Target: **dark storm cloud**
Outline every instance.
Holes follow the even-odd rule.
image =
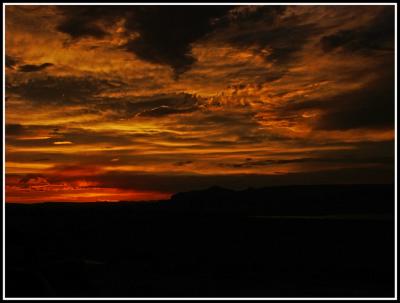
[[[149,62],[171,66],[176,76],[189,69],[195,60],[191,53],[191,44],[212,30],[212,19],[222,15],[229,10],[230,6],[118,6],[114,7],[106,6],[73,6],[65,8],[60,8],[64,16],[64,20],[58,25],[57,29],[75,39],[86,37],[102,38],[107,34],[105,25],[114,23],[122,19],[126,20],[125,26],[128,33],[139,33],[139,37],[130,40],[122,47],[127,51],[132,52],[141,59]]]
[[[324,130],[343,130],[363,128],[382,129],[388,129],[393,128],[394,122],[394,79],[393,75],[384,75],[377,81],[371,82],[364,89],[347,92],[328,98],[321,100],[313,100],[289,104],[281,108],[278,112],[287,119],[291,117],[294,119],[300,115],[302,111],[313,110],[322,110],[322,112],[312,123],[315,129]]]
[[[232,7],[228,6],[162,6],[152,7],[144,6],[137,8],[133,17],[127,20],[126,26],[128,30],[140,32],[139,38],[130,41],[124,46],[126,50],[133,52],[141,59],[158,64],[165,64],[171,66],[177,76],[189,69],[195,60],[191,53],[191,44],[212,30],[212,19],[222,15]]]
[[[126,26],[128,30],[140,32],[139,38],[130,41],[124,46],[126,50],[133,52],[141,59],[158,64],[165,64],[171,66],[177,76],[188,70],[195,60],[191,53],[191,44],[201,38],[212,30],[212,19],[222,15],[228,11],[231,7],[227,6],[155,6],[143,6],[136,9],[133,17],[128,19]]]
[[[18,124],[6,124],[5,132],[7,136],[15,136],[20,135],[24,133],[24,127],[22,125]]]
[[[316,125],[317,129],[330,130],[342,130],[362,128],[377,128],[392,129],[394,125],[394,89],[382,89],[372,90],[367,88],[366,90],[346,94],[333,98],[332,102],[334,102],[333,106],[320,117]]]
[[[20,83],[7,83],[7,93],[15,94],[34,102],[41,103],[51,103],[60,104],[86,102],[88,98],[108,88],[113,88],[112,84],[106,80],[97,79],[89,77],[63,77],[50,76],[43,78],[34,78],[30,79],[26,82]]]
[[[315,34],[319,32],[319,29],[313,24],[297,24],[299,25],[287,26],[283,26],[271,29],[267,27],[259,30],[248,33],[239,33],[230,38],[226,41],[238,47],[245,48],[252,46],[260,48],[270,47],[273,50],[271,54],[266,55],[267,59],[274,61],[277,63],[286,63],[291,60],[297,51],[301,50],[306,42]]]
[[[79,38],[89,36],[100,38],[104,37],[107,33],[102,29],[97,26],[98,25],[82,22],[84,23],[80,24],[81,20],[73,18],[59,25],[57,28],[60,31],[68,34],[73,38]]]
[[[277,6],[262,6],[254,11],[243,11],[239,10],[237,14],[232,13],[221,23],[226,26],[216,30],[219,41],[244,49],[257,49],[261,51],[267,47],[271,52],[265,55],[267,60],[271,60],[279,64],[284,64],[294,59],[294,55],[316,34],[320,34],[322,30],[318,24],[302,22],[298,17],[290,15],[283,17],[287,7]]]
[[[383,8],[382,12],[375,17],[374,20],[367,25],[355,29],[347,30],[341,30],[332,35],[321,37],[321,47],[325,52],[329,52],[339,48],[352,52],[357,51],[380,50],[387,50],[394,51],[394,7],[388,7]]]
[[[132,7],[116,6],[103,6],[99,5],[93,6],[87,6],[83,5],[81,6],[59,6],[58,8],[64,17],[61,23],[57,26],[57,30],[63,33],[68,34],[71,38],[76,39],[87,37],[101,38],[105,36],[107,33],[105,29],[102,25],[110,25],[120,18],[125,16]]]
[[[51,63],[45,63],[37,65],[30,64],[26,65],[22,65],[18,67],[18,71],[23,72],[35,72],[43,70],[49,67],[53,66],[53,64]]]

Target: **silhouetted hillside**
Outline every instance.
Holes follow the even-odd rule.
[[[214,187],[201,191],[196,191],[174,194],[171,199],[172,203],[176,208],[186,212],[210,212],[261,215],[323,215],[346,214],[372,214],[393,213],[394,209],[394,185],[316,185],[314,186],[295,186],[269,187],[257,189],[251,188],[241,191],[235,191],[226,189],[219,187]]]
[[[31,205],[6,204],[6,293],[7,297],[177,297],[392,297],[394,290],[394,185],[378,185],[336,186],[293,186],[236,191],[215,187],[204,190],[176,194],[168,201],[147,202],[93,203],[46,203]]]

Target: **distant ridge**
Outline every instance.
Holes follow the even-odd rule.
[[[376,214],[381,213],[394,213],[394,185],[377,185],[367,184],[365,185],[309,185],[305,186],[301,185],[257,188],[259,189],[251,188],[239,191],[231,190],[215,186],[202,191],[194,191],[179,193],[172,196],[171,199],[175,206],[187,212],[223,212],[272,215],[318,215],[341,214],[366,213]]]
[[[132,211],[137,215],[185,215],[215,215],[256,216],[296,216],[369,214],[394,214],[394,185],[382,185],[366,184],[364,185],[298,185],[256,188],[249,188],[242,190],[233,190],[217,186],[213,186],[206,189],[183,192],[172,195],[171,200],[131,202],[127,201],[113,202],[88,202],[82,203],[70,202],[50,202],[34,204],[25,204],[36,208],[60,210],[71,209],[82,211],[86,209],[106,212],[111,208],[128,212]],[[7,204],[7,209],[22,208],[21,204]]]

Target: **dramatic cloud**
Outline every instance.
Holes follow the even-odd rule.
[[[329,6],[299,5],[194,6],[94,5],[6,5],[6,105],[6,181],[7,201],[24,202],[59,201],[133,200],[164,199],[178,191],[197,189],[215,185],[239,188],[286,184],[341,183],[392,183],[394,173],[394,5]]]

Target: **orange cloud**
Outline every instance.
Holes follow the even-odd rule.
[[[157,176],[207,176],[216,175],[230,178],[238,174],[269,176],[286,175],[289,183],[291,174],[313,173],[318,171],[349,170],[391,171],[394,161],[393,149],[394,135],[394,37],[391,6],[244,6],[204,11],[188,29],[188,38],[182,33],[169,41],[160,38],[171,37],[163,23],[165,12],[156,7],[144,17],[133,8],[113,9],[114,14],[107,13],[100,7],[90,14],[78,6],[67,9],[60,6],[6,5],[6,173],[8,201],[51,201],[135,200],[164,198],[180,188],[172,185],[160,191],[156,184],[122,189],[116,184],[98,182],[95,177],[110,174],[153,174]],[[38,176],[22,186],[17,182],[33,174]],[[189,35],[199,24],[204,26],[193,36]],[[176,19],[186,12],[176,11]],[[76,20],[87,13],[87,19]]]

